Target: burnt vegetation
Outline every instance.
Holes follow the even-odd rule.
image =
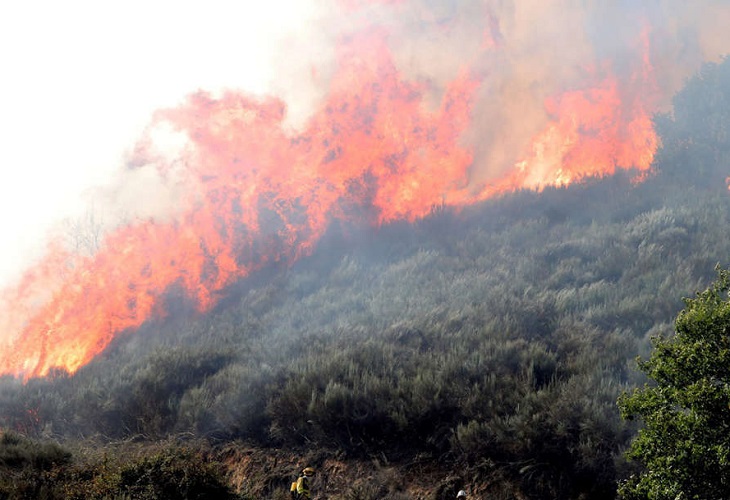
[[[167,300],[177,314],[117,339],[104,354],[71,376],[62,372],[23,383],[6,376],[0,384],[0,478],[0,498],[71,498],[88,487],[88,498],[202,498],[206,495],[285,498],[289,477],[270,476],[230,488],[231,459],[221,464],[232,444],[277,455],[283,450],[321,465],[328,459],[374,462],[403,468],[404,476],[376,475],[376,483],[357,484],[330,493],[330,498],[407,498],[408,478],[428,471],[432,498],[451,498],[462,485],[498,498],[576,498],[615,498],[617,481],[632,473],[622,454],[636,431],[636,424],[621,420],[616,402],[621,393],[643,383],[633,358],[648,355],[652,335],[670,335],[683,298],[705,288],[714,276],[714,267],[730,261],[730,197],[725,180],[730,171],[730,61],[706,65],[676,97],[674,113],[655,119],[662,143],[652,176],[637,185],[631,172],[540,192],[519,192],[455,213],[440,206],[417,224],[395,223],[366,233],[341,224],[333,228],[313,255],[287,268],[269,268],[234,286],[215,310],[202,316],[171,295]],[[153,452],[115,452],[113,460],[102,451],[113,443],[152,443]],[[183,482],[191,493],[173,497],[164,487]],[[180,453],[170,442],[198,443]]]

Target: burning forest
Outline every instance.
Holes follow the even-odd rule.
[[[674,339],[691,340],[708,304],[725,315],[730,244],[723,229],[730,224],[730,61],[725,56],[730,8],[719,2],[662,0],[648,2],[335,0],[313,4],[304,29],[278,40],[275,76],[264,93],[228,86],[191,89],[177,104],[156,107],[130,141],[113,180],[91,190],[98,215],[49,234],[46,251],[0,292],[0,494],[58,498],[144,497],[289,498],[290,475],[308,465],[317,469],[311,488],[323,498],[454,498],[460,489],[477,498],[627,498],[654,480],[641,449],[628,458],[624,450],[653,436],[629,417],[649,415],[641,397],[651,363],[641,363],[656,345],[675,348]],[[681,465],[711,479],[681,484],[682,492],[726,482],[724,427],[698,419],[711,450]],[[726,342],[689,352],[722,360],[706,387],[712,403],[697,408],[673,402],[674,422],[709,408],[727,416]]]
[[[148,318],[165,314],[160,298],[171,285],[183,287],[203,312],[211,308],[231,284],[271,262],[291,262],[310,253],[333,220],[372,225],[421,219],[436,206],[456,209],[520,189],[539,190],[627,170],[634,171],[637,182],[650,173],[658,143],[651,116],[666,107],[679,82],[698,66],[689,51],[704,57],[712,48],[711,32],[692,38],[683,20],[728,15],[713,3],[656,2],[641,6],[617,6],[484,2],[403,2],[338,3],[321,22],[333,23],[340,15],[348,27],[328,31],[334,54],[326,60],[311,62],[311,81],[301,85],[317,88],[302,111],[281,98],[228,90],[217,95],[198,90],[177,108],[158,110],[127,160],[126,172],[151,171],[171,200],[166,214],[135,218],[108,230],[92,255],[76,253],[53,242],[44,258],[30,266],[18,284],[3,291],[5,340],[0,355],[0,372],[25,378],[43,376],[56,367],[72,373],[98,355],[118,333],[141,326]],[[609,38],[606,22],[627,19]],[[173,137],[174,149],[158,138]]]

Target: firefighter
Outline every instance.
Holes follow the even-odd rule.
[[[302,470],[302,472],[297,481],[296,485],[297,499],[302,500],[307,500],[311,498],[310,487],[310,478],[314,475],[315,471],[312,467],[307,467]]]

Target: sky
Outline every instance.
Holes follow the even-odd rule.
[[[87,0],[0,2],[0,121],[0,287],[15,281],[31,257],[41,257],[50,228],[65,220],[82,217],[93,208],[93,188],[110,183],[123,164],[125,155],[142,133],[155,110],[176,105],[198,89],[214,93],[230,87],[262,95],[272,88],[278,52],[289,43],[295,43],[317,13],[311,2],[303,0],[272,0],[265,2],[210,0],[205,2],[156,0],[146,1],[103,2]]]

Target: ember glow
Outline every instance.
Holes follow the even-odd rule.
[[[174,214],[133,220],[107,233],[96,252],[81,255],[54,244],[39,263],[27,271],[19,285],[3,292],[8,342],[0,347],[0,373],[25,377],[44,376],[57,367],[72,373],[98,355],[121,332],[138,327],[150,318],[165,316],[161,298],[170,287],[182,288],[202,312],[216,304],[229,285],[272,262],[292,262],[311,253],[333,219],[375,225],[397,220],[413,221],[428,214],[435,205],[462,207],[511,190],[569,184],[589,176],[607,176],[619,169],[650,170],[657,142],[650,118],[662,100],[651,61],[652,46],[646,31],[636,35],[632,61],[598,61],[579,72],[582,77],[545,94],[540,112],[546,117],[521,150],[511,152],[510,168],[492,168],[477,151],[481,136],[474,120],[486,85],[499,67],[485,68],[485,61],[497,61],[510,36],[500,31],[499,13],[486,1],[481,8],[483,26],[475,48],[446,78],[418,78],[400,67],[394,26],[358,28],[354,34],[339,35],[327,91],[301,126],[293,127],[287,121],[288,106],[282,99],[229,90],[218,95],[200,91],[192,94],[182,106],[157,111],[126,165],[129,172],[153,169],[157,177],[176,186]],[[173,155],[155,153],[155,133],[168,129],[184,143]],[[377,2],[379,9],[407,12],[404,1]],[[440,31],[449,31],[447,15],[433,16]],[[356,13],[365,2],[346,1],[343,10]]]

